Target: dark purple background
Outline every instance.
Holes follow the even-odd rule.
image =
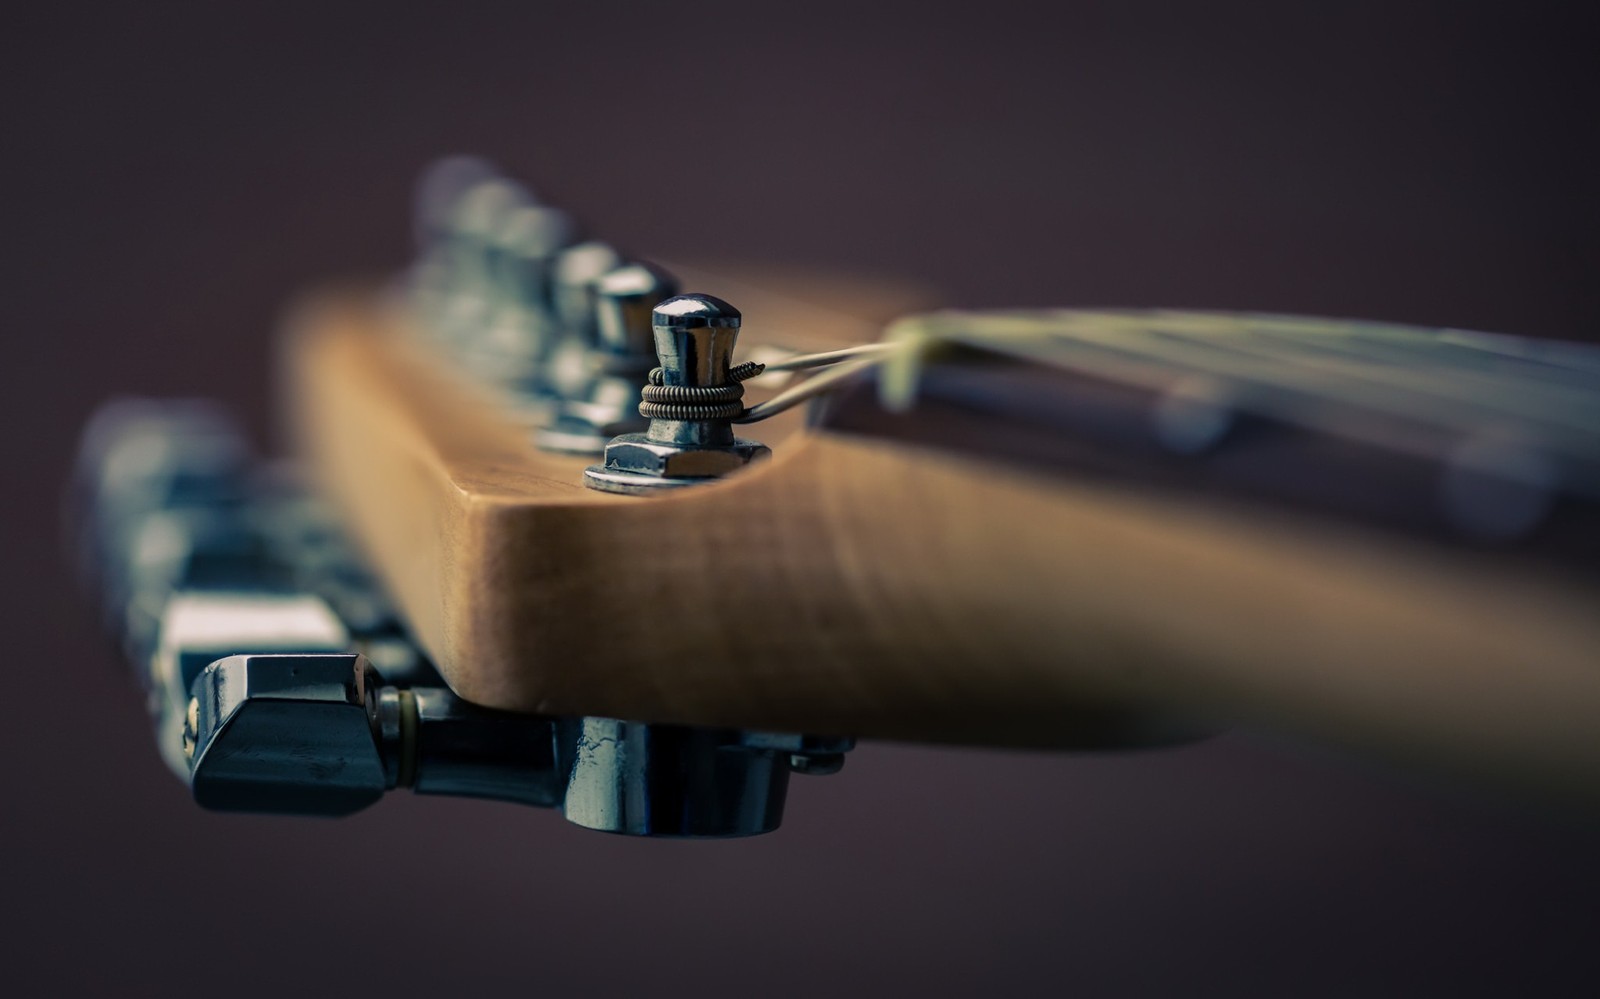
[[[0,619],[6,623],[0,990],[182,995],[201,993],[631,995],[993,995],[1032,985],[1047,995],[1590,995],[1597,986],[1600,873],[1592,827],[1456,794],[1293,746],[1236,736],[1180,752],[1098,759],[866,746],[838,779],[797,784],[786,828],[768,839],[714,845],[603,838],[514,806],[399,798],[337,824],[203,815],[159,765],[135,696],[58,565],[57,501],[75,429],[95,402],[117,392],[219,394],[265,428],[270,331],[289,295],[328,276],[386,270],[403,259],[411,178],[435,154],[466,150],[489,154],[625,246],[665,256],[753,256],[926,278],[959,304],[1153,304],[1288,309],[1593,339],[1600,323],[1595,27],[1589,5],[1348,5],[1323,16],[1289,3],[1251,14],[1210,2],[1173,10],[1130,4],[868,13],[863,5],[616,6],[355,4],[162,4],[10,10],[0,33],[4,387],[5,530]]]

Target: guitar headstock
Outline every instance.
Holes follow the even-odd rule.
[[[581,486],[583,470],[618,432],[651,426],[638,414],[637,384],[650,382],[651,315],[678,278],[660,267],[629,260],[600,241],[578,241],[570,220],[473,163],[454,162],[424,183],[418,229],[427,241],[418,263],[393,286],[315,297],[288,338],[292,424],[303,429],[310,460],[294,471],[261,464],[217,407],[137,401],[108,406],[87,433],[77,491],[81,549],[148,697],[164,758],[208,808],[345,815],[398,787],[556,807],[580,826],[639,835],[727,836],[771,831],[781,820],[789,773],[835,773],[854,742],[848,734],[792,733],[754,726],[674,724],[667,716],[570,714],[546,708],[509,711],[489,697],[463,700],[434,649],[438,634],[490,609],[431,603],[470,577],[494,584],[484,555],[509,539],[515,564],[532,552],[511,537],[540,506],[575,516],[619,502],[619,496]],[[796,331],[791,342],[860,337],[907,293],[850,280],[789,278],[792,297],[724,281],[724,294],[748,295],[758,314]],[[700,367],[691,333],[667,391]],[[857,315],[809,308],[812,294],[859,310]],[[680,451],[720,442],[685,428]],[[779,436],[798,431],[797,411],[771,424]],[[674,424],[701,413],[666,399]],[[733,309],[726,304],[714,327],[724,337]]]
[[[1295,317],[1143,311],[925,312],[931,297],[899,284],[785,269],[638,260],[580,232],[570,217],[475,163],[452,162],[422,185],[417,262],[389,286],[313,294],[295,312],[284,339],[284,413],[300,470],[351,545],[342,574],[367,574],[364,595],[389,607],[389,634],[305,636],[327,656],[361,651],[383,679],[422,667],[440,698],[376,694],[367,709],[380,743],[365,771],[424,786],[404,734],[430,719],[476,732],[516,717],[559,748],[546,760],[499,753],[504,779],[592,826],[653,833],[613,797],[674,759],[690,770],[733,758],[735,771],[705,771],[704,788],[761,787],[732,820],[722,792],[664,792],[663,802],[703,801],[693,816],[658,807],[678,831],[723,833],[771,828],[788,771],[828,772],[854,736],[1001,745],[1099,748],[1172,743],[1222,723],[1271,724],[1431,763],[1573,788],[1600,767],[1587,712],[1600,698],[1590,658],[1600,639],[1587,572],[1594,548],[1596,357],[1577,348],[1534,349],[1514,339]],[[194,747],[240,684],[279,665],[242,661],[199,672],[167,664],[151,680],[169,693],[166,725]],[[314,699],[345,712],[370,684],[363,665],[340,659]],[[195,664],[221,647],[201,642],[185,661]],[[186,697],[213,706],[181,719]]]

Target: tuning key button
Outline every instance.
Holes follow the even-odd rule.
[[[466,703],[444,687],[387,687],[365,657],[357,654],[254,654],[224,656],[197,675],[181,727],[181,744],[192,793],[199,804],[213,810],[335,815],[349,814],[376,802],[387,791],[401,786],[420,793],[497,799],[544,807],[559,804],[566,781],[556,764],[555,722],[548,718],[495,711]]]
[[[373,723],[379,680],[360,655],[325,655],[236,655],[215,661],[195,680],[193,725],[185,728],[186,755],[192,758],[189,780],[196,802],[213,810],[343,815],[359,810],[379,800],[389,786]]]
[[[660,366],[645,388],[639,414],[651,421],[647,432],[619,435],[606,446],[604,465],[591,466],[585,473],[585,484],[604,491],[637,494],[707,482],[771,454],[765,445],[735,437],[731,421],[744,413],[742,379],[759,373],[760,365],[732,366],[732,356],[743,317],[731,304],[707,294],[679,295],[658,304],[652,312],[652,336]]]

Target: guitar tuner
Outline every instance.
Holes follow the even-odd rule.
[[[731,422],[744,414],[742,381],[761,372],[761,364],[732,365],[732,357],[742,320],[741,313],[727,302],[709,295],[691,294],[674,297],[658,304],[651,313],[654,347],[661,363],[642,392],[641,415],[651,420],[647,432],[620,435],[605,446],[605,463],[585,469],[585,483],[598,490],[629,494],[644,494],[701,483],[739,469],[771,454],[764,444],[735,437]]]
[[[645,836],[729,837],[771,832],[781,823],[789,772],[831,773],[851,744],[846,740],[636,723],[604,718],[559,719],[490,710],[469,704],[441,686],[399,687],[387,684],[361,654],[233,655],[213,662],[196,678],[185,714],[181,743],[195,801],[211,810],[317,815],[347,815],[376,803],[384,793],[404,788],[422,794],[490,799],[560,810],[569,821],[594,830]]]
[[[491,163],[474,156],[459,155],[442,158],[423,171],[416,184],[413,208],[413,233],[418,251],[423,253],[447,239],[453,226],[460,200],[466,192],[481,183],[496,180],[500,173]]]
[[[419,254],[407,281],[409,302],[422,317],[433,340],[472,365],[480,350],[511,356],[529,353],[538,343],[548,316],[546,277],[549,257],[571,240],[573,224],[563,211],[540,204],[528,190],[500,176],[480,160],[462,157],[445,161],[426,174],[418,187],[415,226]],[[506,331],[523,325],[533,329],[512,338]],[[478,364],[488,370],[500,370],[489,364]]]
[[[468,702],[447,688],[390,612],[384,596],[326,514],[291,485],[241,468],[242,443],[208,408],[118,404],[97,421],[80,473],[79,491],[86,514],[78,529],[85,550],[97,553],[105,598],[127,603],[112,620],[129,620],[133,608],[150,609],[153,627],[129,651],[145,688],[162,757],[189,785],[197,804],[212,810],[342,816],[372,805],[388,791],[483,798],[557,809],[585,828],[642,836],[729,837],[771,832],[781,823],[789,773],[824,774],[837,770],[853,739],[491,710]],[[166,531],[161,554],[131,567],[121,553],[135,553],[154,524]]]
[[[607,243],[592,240],[563,249],[551,262],[550,293],[554,335],[542,355],[542,369],[535,390],[553,405],[579,397],[588,384],[590,372],[589,361],[597,342],[597,281],[624,263],[621,254]]]
[[[622,434],[646,430],[648,422],[639,412],[640,393],[657,361],[653,343],[651,315],[653,305],[678,293],[678,280],[663,269],[644,263],[630,263],[611,271],[594,282],[594,342],[588,352],[588,380],[575,397],[561,403],[549,423],[535,434],[536,444],[548,450],[572,454],[601,455],[610,439]]]

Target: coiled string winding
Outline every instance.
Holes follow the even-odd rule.
[[[639,414],[648,419],[696,421],[737,418],[746,412],[742,402],[744,387],[741,383],[762,373],[766,366],[757,362],[746,362],[729,369],[730,383],[718,386],[667,385],[662,383],[663,375],[660,366],[649,372],[649,384],[643,387]]]

